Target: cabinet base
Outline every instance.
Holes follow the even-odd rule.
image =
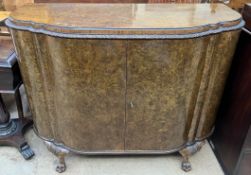
[[[64,172],[66,169],[65,157],[68,153],[72,151],[72,152],[79,153],[67,148],[61,144],[57,144],[52,141],[48,141],[44,140],[45,143],[49,151],[53,153],[58,159],[56,167],[56,171],[60,173]],[[183,158],[181,165],[181,169],[186,172],[190,171],[192,168],[189,158],[190,157],[194,154],[200,150],[205,143],[205,141],[198,141],[193,144],[189,145],[188,145],[177,151],[181,154],[181,155]],[[113,153],[113,155],[117,155],[120,153]],[[146,155],[150,153],[145,152],[147,153],[142,153]],[[161,153],[164,154],[168,154],[165,152]],[[102,154],[100,151],[98,154]],[[86,155],[90,155],[88,152]],[[106,155],[108,154],[104,152],[103,154],[107,154]],[[81,154],[86,154],[82,152]],[[151,153],[149,154],[155,154],[153,153],[155,152]],[[160,152],[156,153],[159,154],[160,154]],[[93,155],[96,155],[94,152]]]

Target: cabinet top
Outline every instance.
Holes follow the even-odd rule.
[[[4,21],[5,19],[9,17],[10,13],[9,11],[0,11],[0,22]]]
[[[107,35],[117,35],[121,37],[124,35],[140,36],[145,35],[169,35],[167,36],[173,35],[174,39],[178,35],[206,35],[208,34],[237,29],[243,26],[243,22],[240,14],[234,11],[228,7],[222,4],[55,4],[49,3],[51,4],[32,4],[23,6],[12,13],[6,23],[8,27],[23,30],[28,30],[33,32],[44,33],[50,35],[66,37],[71,37],[94,36],[99,35],[103,37]]]

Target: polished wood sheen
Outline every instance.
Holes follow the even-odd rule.
[[[12,13],[6,22],[11,32],[17,50],[18,58],[35,124],[39,136],[46,140],[47,145],[60,159],[57,171],[61,172],[65,170],[64,156],[68,149],[77,153],[92,154],[117,154],[168,153],[180,151],[184,158],[182,165],[183,170],[188,171],[192,168],[187,158],[201,148],[204,142],[196,142],[204,139],[210,135],[214,124],[215,114],[238,37],[239,29],[244,25],[240,15],[222,4],[168,4],[162,5],[154,4],[36,4],[25,6]]]
[[[4,21],[5,19],[9,17],[10,13],[9,11],[0,11],[0,22]]]
[[[2,6],[0,6],[1,8],[1,10],[12,11],[26,4],[29,4],[34,3],[34,0],[0,0],[0,2]]]
[[[240,14],[231,10],[227,6],[220,4],[149,4],[77,4],[37,4],[35,5],[27,5],[11,14],[11,18],[16,19],[12,22],[19,26],[23,26],[30,25],[34,28],[39,28],[43,31],[48,31],[68,34],[72,34],[76,33],[81,34],[161,34],[183,34],[207,31],[211,29],[216,29],[222,26],[226,26],[239,24]],[[24,21],[30,21],[34,22],[33,24],[29,23],[28,24]],[[29,30],[34,31],[31,27]],[[42,26],[41,24],[47,24]]]

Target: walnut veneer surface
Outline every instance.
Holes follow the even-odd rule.
[[[13,22],[19,26],[27,26],[40,29],[40,30],[72,34],[72,33],[91,34],[179,34],[201,32],[206,31],[224,26],[238,24],[241,17],[239,13],[233,11],[225,5],[219,4],[136,4],[72,4],[37,4],[35,5],[28,5],[15,11],[11,16],[14,20]],[[29,29],[33,32],[32,28]],[[32,23],[26,21],[32,21]]]
[[[9,17],[10,13],[11,12],[5,11],[0,11],[0,22],[4,21],[5,19]]]
[[[170,152],[179,150],[185,146],[206,138],[212,131],[216,111],[238,37],[240,28],[244,25],[240,15],[222,4],[167,4],[163,5],[143,4],[50,4],[36,4],[22,7],[12,14],[6,22],[10,29],[15,45],[21,70],[36,128],[41,137],[64,145],[80,153],[123,153]]]

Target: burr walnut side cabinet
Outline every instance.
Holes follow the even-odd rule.
[[[62,172],[66,169],[64,157],[69,151],[88,155],[99,154],[165,154],[179,151],[183,157],[182,169],[186,171],[190,170],[189,156],[201,148],[204,139],[208,137],[212,131],[216,111],[238,37],[240,29],[244,24],[240,15],[223,4],[52,4],[45,4],[24,5],[9,16],[6,22],[12,35],[31,110],[33,114],[36,132],[46,143],[49,149],[58,156],[59,160],[57,167],[57,172]]]

